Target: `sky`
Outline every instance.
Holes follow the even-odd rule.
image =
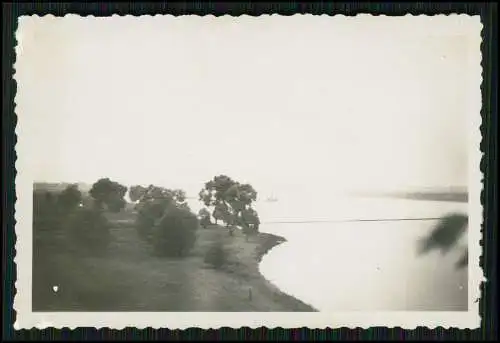
[[[293,188],[344,190],[349,189],[401,190],[406,188],[466,186],[468,171],[468,123],[471,115],[479,115],[475,100],[478,94],[479,37],[461,29],[447,30],[420,22],[399,26],[390,20],[351,21],[336,17],[247,17],[240,19],[207,17],[89,18],[82,20],[75,16],[42,20],[38,17],[24,18],[18,32],[16,75],[18,86],[17,108],[19,141],[29,153],[20,159],[36,181],[94,182],[101,177],[108,177],[127,185],[151,183],[197,193],[204,182],[219,174],[226,174],[239,181],[251,183],[259,191],[269,194]]]

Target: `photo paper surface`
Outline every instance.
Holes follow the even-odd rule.
[[[483,272],[479,265],[483,212],[481,202],[481,24],[479,16],[456,15],[418,16],[238,16],[131,16],[91,17],[46,15],[19,17],[15,65],[16,95],[16,265],[15,328],[147,328],[294,327],[322,328],[386,326],[413,329],[417,327],[476,328],[480,326],[479,301]]]

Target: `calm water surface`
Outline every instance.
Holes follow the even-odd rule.
[[[312,305],[321,311],[349,311],[362,310],[385,311],[395,310],[450,311],[466,311],[468,302],[467,269],[456,270],[455,264],[459,258],[463,248],[467,246],[466,236],[462,237],[458,247],[444,255],[437,251],[424,256],[417,255],[419,239],[430,233],[437,220],[410,221],[278,224],[274,222],[291,221],[336,221],[360,219],[437,218],[454,211],[467,212],[467,204],[461,203],[372,198],[326,198],[322,201],[312,197],[309,201],[288,197],[273,203],[260,202],[256,206],[262,219],[261,231],[281,235],[288,241],[272,250],[264,258],[260,266],[263,275],[282,290]]]
[[[429,234],[437,220],[403,221],[323,222],[328,221],[419,218],[438,218],[453,211],[467,213],[467,203],[461,203],[379,198],[358,198],[325,194],[298,192],[289,194],[277,194],[278,202],[259,201],[255,206],[262,220],[261,231],[284,236],[288,241],[271,250],[263,259],[260,266],[262,274],[283,291],[308,303],[321,311],[389,311],[393,310],[450,311],[466,311],[468,302],[468,287],[467,269],[456,270],[455,265],[468,242],[465,234],[457,248],[444,255],[437,251],[421,256],[417,254],[419,240]],[[189,203],[196,212],[202,205],[195,200]],[[304,222],[317,221],[314,223],[281,223],[290,222]]]

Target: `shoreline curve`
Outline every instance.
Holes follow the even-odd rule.
[[[273,249],[288,241],[284,237],[269,233],[260,232],[258,235],[259,237],[259,242],[256,255],[256,259],[258,272],[263,281],[270,290],[285,306],[292,308],[291,311],[314,312],[318,312],[318,310],[311,305],[306,303],[299,299],[282,291],[279,287],[274,284],[263,275],[260,270],[260,264],[265,256]]]

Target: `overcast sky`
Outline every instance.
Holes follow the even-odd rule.
[[[151,183],[197,191],[202,183],[218,174],[225,173],[239,180],[253,183],[258,190],[269,192],[295,185],[344,189],[463,186],[467,184],[467,120],[473,111],[479,88],[476,82],[479,59],[479,36],[463,33],[475,31],[442,30],[423,22],[400,26],[390,21],[365,23],[330,17],[274,17],[240,19],[202,17],[160,18],[79,18],[25,19],[20,25],[17,69],[19,132],[30,157],[24,156],[24,168],[30,168],[34,180],[93,182],[101,177],[109,177],[126,184]]]

